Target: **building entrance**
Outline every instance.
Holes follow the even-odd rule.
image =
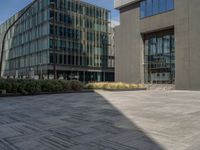
[[[165,30],[165,31],[144,35],[144,67],[145,79],[145,83],[158,84],[174,84],[175,78],[175,56],[174,37],[174,31],[172,30]]]

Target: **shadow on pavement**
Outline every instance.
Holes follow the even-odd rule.
[[[31,149],[36,150],[44,149],[53,150],[60,150],[64,149],[69,150],[140,150],[163,150],[163,148],[146,134],[142,129],[133,123],[116,108],[104,97],[97,93],[83,93],[77,94],[44,95],[30,97],[1,98],[0,105],[0,149],[2,150],[6,149],[27,150]]]

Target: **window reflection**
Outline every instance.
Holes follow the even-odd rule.
[[[141,4],[140,8],[141,18],[145,17],[145,10],[146,8],[145,1],[142,1]]]
[[[158,14],[159,12],[159,0],[153,0],[153,14]]]
[[[152,15],[152,9],[153,11],[152,7],[153,5],[152,4],[152,0],[146,0],[146,15],[148,16]]]
[[[159,12],[163,12],[166,11],[166,0],[160,0],[159,3]],[[167,1],[168,1],[169,0],[167,0]]]
[[[168,11],[173,10],[174,8],[174,0],[142,0],[140,4],[140,17],[142,18],[154,15]]]
[[[145,76],[145,83],[153,83],[162,84],[160,83],[170,84],[174,83],[175,75],[175,65],[174,40],[174,34],[172,30],[167,31],[145,35],[145,43],[144,60],[145,64],[144,68]]]
[[[167,6],[166,10],[167,8],[167,10],[174,9],[174,0],[167,0],[166,8]]]

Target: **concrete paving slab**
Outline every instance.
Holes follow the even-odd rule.
[[[133,150],[195,150],[199,149],[200,137],[200,92],[196,91],[138,91],[116,92],[97,91],[93,93],[82,93],[32,96],[20,97],[0,98],[0,150],[63,150]]]

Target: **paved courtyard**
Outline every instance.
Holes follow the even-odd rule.
[[[200,150],[200,92],[178,91],[147,91],[125,92],[108,92],[98,91],[94,93],[67,94],[20,97],[0,98],[0,150],[166,150]]]

